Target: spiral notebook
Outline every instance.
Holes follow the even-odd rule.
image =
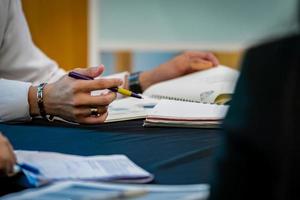
[[[154,85],[148,88],[143,94],[145,96],[157,99],[167,99],[185,101],[202,103],[221,104],[226,104],[230,99],[234,91],[235,85],[239,75],[238,71],[228,67],[221,65],[206,70],[197,72],[181,77],[167,81],[162,82]]]

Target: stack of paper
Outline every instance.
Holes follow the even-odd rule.
[[[23,171],[32,185],[39,186],[39,185],[55,181],[64,180],[86,180],[109,181],[134,182],[141,183],[149,182],[154,179],[152,175],[135,164],[124,155],[96,156],[88,156],[86,157],[47,152],[27,151],[15,151],[19,163],[25,163],[38,169],[41,173],[37,174],[23,169]]]
[[[68,182],[57,183],[50,186],[39,189],[33,189],[18,193],[5,196],[3,199],[8,200],[42,200],[64,200],[68,199],[85,200],[103,200],[116,199],[157,200],[161,199],[166,200],[203,200],[207,199],[209,192],[209,186],[206,184],[182,185],[145,185],[121,184],[101,183],[79,182],[72,182],[68,181]]]
[[[222,121],[225,116],[229,106],[224,105],[208,104],[188,102],[169,100],[161,100],[148,114],[143,126],[160,126],[183,127],[208,128],[218,128]]]

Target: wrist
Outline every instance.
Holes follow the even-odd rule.
[[[37,87],[35,86],[30,86],[28,95],[29,111],[31,116],[35,116],[39,115],[39,110],[37,100]]]
[[[41,115],[41,112],[39,106],[37,94],[38,94],[38,86],[31,86],[29,89],[28,97],[29,107],[30,116],[32,116],[32,117]],[[47,115],[53,115],[53,114],[48,103],[48,97],[49,91],[51,87],[51,84],[48,84],[44,86],[43,91],[43,104],[44,110]]]
[[[139,81],[141,86],[142,91],[144,91],[153,84],[156,83],[155,78],[153,71],[143,71],[145,72],[141,72],[139,77]]]
[[[49,97],[51,92],[50,92],[53,86],[53,84],[48,84],[44,87],[43,92],[43,101],[44,109],[47,115],[55,115],[56,113],[54,112],[54,108],[50,106],[52,105]]]

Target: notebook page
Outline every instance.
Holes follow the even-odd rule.
[[[48,200],[53,199],[57,200],[58,199],[112,199],[107,197],[106,195],[113,194],[116,192],[131,191],[147,191],[147,193],[142,196],[136,196],[128,199],[148,200],[169,199],[176,200],[207,199],[209,191],[209,185],[205,184],[178,185],[142,184],[118,184],[86,182],[74,181],[67,181],[59,183],[53,184],[50,186],[32,190],[25,190],[25,191],[7,195],[2,199],[9,200],[37,200],[46,199]],[[116,199],[121,199],[119,198],[113,198]]]
[[[168,99],[185,101],[196,102],[209,103],[213,103],[217,96],[221,94],[232,94],[234,90],[236,82],[239,76],[239,72],[231,68],[219,65],[221,66],[216,67],[206,70],[197,72],[181,77],[167,81],[162,82],[149,87],[143,94],[150,97],[161,99]]]
[[[129,177],[127,178],[144,177],[151,175],[140,168],[131,161],[125,156],[121,155],[112,155],[110,156],[104,156],[84,157],[80,159],[76,160],[69,160],[67,159],[63,160],[59,160],[59,162],[55,162],[55,160],[41,160],[34,162],[34,166],[38,167],[42,174],[44,179],[54,180],[67,179],[107,179],[109,180],[120,177]]]
[[[121,121],[135,119],[141,119],[146,118],[148,111],[156,105],[159,100],[146,97],[143,97],[143,99],[139,99],[131,97],[126,97],[128,98],[119,99],[114,101],[109,105],[108,112],[108,116],[106,120],[105,121],[106,123],[111,122]]]
[[[173,120],[171,119],[178,120],[220,120],[224,118],[226,114],[229,107],[225,105],[221,105],[207,104],[188,102],[169,100],[161,100],[154,108],[154,109],[150,111],[147,117],[147,119],[166,119]]]

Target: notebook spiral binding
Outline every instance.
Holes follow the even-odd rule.
[[[152,98],[159,99],[164,99],[173,100],[180,101],[191,102],[198,103],[202,103],[204,102],[192,100],[185,98],[181,98],[168,96],[158,95],[151,95]]]

